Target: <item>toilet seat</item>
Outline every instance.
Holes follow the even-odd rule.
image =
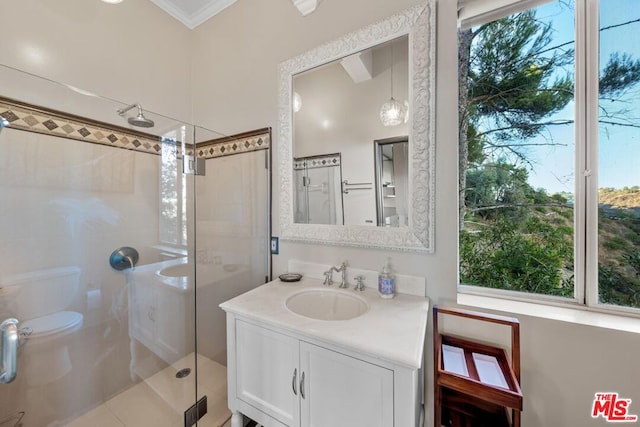
[[[20,328],[28,328],[32,331],[28,338],[41,338],[75,329],[83,325],[83,316],[81,313],[68,311],[59,312],[36,318],[25,321],[20,324]]]

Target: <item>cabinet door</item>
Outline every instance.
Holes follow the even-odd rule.
[[[297,339],[237,320],[236,325],[236,370],[237,380],[236,397],[288,426],[298,427],[300,423],[299,384],[300,380],[299,359],[299,343]]]
[[[393,371],[332,351],[304,342],[300,342],[300,360],[304,381],[301,385],[301,427],[393,427],[393,406],[394,402],[393,387]]]
[[[154,352],[167,362],[171,364],[194,351],[194,332],[193,328],[194,300],[192,292],[181,293],[159,287],[156,289],[154,318],[156,326],[155,333]]]
[[[129,306],[129,323],[130,333],[132,337],[137,339],[146,345],[154,342],[155,328],[155,300],[153,287],[141,282],[129,282],[128,286]]]

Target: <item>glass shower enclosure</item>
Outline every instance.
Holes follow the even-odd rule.
[[[223,426],[227,420],[225,317],[218,304],[265,282],[269,276],[268,244],[269,128],[231,137],[144,110],[141,106],[118,102],[0,65],[0,321],[2,334],[0,376],[0,426],[205,426]]]
[[[341,162],[341,153],[336,153],[294,158],[293,165],[295,191],[294,192],[295,223],[344,225],[343,199],[343,188]]]

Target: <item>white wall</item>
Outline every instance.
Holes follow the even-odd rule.
[[[189,30],[149,1],[143,0],[127,1],[113,6],[97,0],[22,0],[3,5],[0,15],[0,64],[13,67],[127,103],[140,102],[144,108],[186,121],[191,120],[191,83],[188,78],[191,62],[189,43],[191,35]]]
[[[227,132],[234,132],[266,126],[274,126],[274,141],[278,141],[277,120],[277,72],[279,63],[291,57],[419,2],[374,0],[324,1],[313,14],[302,18],[289,1],[265,2],[239,0],[236,4],[194,31],[194,117],[198,123]],[[523,425],[530,427],[575,427],[604,425],[604,420],[591,420],[590,411],[594,392],[612,389],[640,403],[639,366],[632,356],[640,351],[640,342],[634,334],[518,315],[521,322],[524,405]],[[394,266],[402,273],[426,277],[429,298],[436,303],[455,301],[457,276],[457,97],[456,1],[437,0],[438,18],[436,168],[436,252],[429,255],[391,253]],[[274,257],[274,275],[286,271],[288,259],[293,258],[322,263],[336,264],[346,259],[355,267],[378,270],[383,264],[388,251],[371,250],[281,242],[280,254]],[[278,235],[278,173],[274,172],[274,235]],[[431,370],[432,350],[427,342],[427,371]],[[426,386],[430,400],[432,386],[429,380]],[[635,402],[634,413],[640,413],[640,404]],[[278,165],[276,144],[273,164]]]

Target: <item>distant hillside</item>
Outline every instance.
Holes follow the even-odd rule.
[[[631,210],[640,216],[640,186],[635,186],[630,188],[626,187],[622,189],[602,188],[598,191],[600,205],[604,205],[616,209],[627,209]]]

